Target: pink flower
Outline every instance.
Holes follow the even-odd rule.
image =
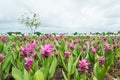
[[[82,50],[81,54],[84,55],[84,51]]]
[[[83,45],[82,50],[85,51],[86,49],[86,45]]]
[[[12,42],[12,46],[16,46],[16,43],[14,42]]]
[[[2,62],[4,58],[4,55],[2,54],[0,54],[0,62]]]
[[[120,56],[117,56],[117,59],[120,60]]]
[[[34,52],[35,48],[35,44],[31,43],[33,44],[28,44],[25,48],[23,47],[20,48],[20,56],[23,56],[24,57],[28,55],[29,53]]]
[[[99,39],[98,41],[98,45],[99,44],[103,41]]]
[[[103,56],[100,56],[99,58],[99,62],[102,66],[104,64],[104,60],[105,61]]]
[[[36,58],[37,57],[37,53],[35,51],[34,53],[34,58]]]
[[[29,70],[32,68],[33,62],[33,58],[31,57],[26,57],[25,60],[25,67],[28,71]]]
[[[20,50],[20,56],[24,56],[23,57],[27,56],[27,54],[24,47],[21,47]]]
[[[25,35],[24,37],[24,41],[28,40],[28,36]]]
[[[52,55],[52,52],[54,48],[54,45],[52,44],[45,44],[44,46],[40,46],[40,50],[41,48],[40,53],[46,57],[48,57]]]
[[[103,40],[106,41],[107,39],[108,38],[104,37]]]
[[[60,39],[62,39],[63,35],[64,34],[60,34]]]
[[[71,50],[74,50],[74,44],[70,43],[68,45]]]
[[[19,40],[20,38],[20,36],[17,36],[16,39]]]
[[[25,50],[27,54],[34,51],[35,47],[35,44],[33,42],[32,44],[28,44],[25,49]]]
[[[2,42],[6,42],[6,37],[7,36],[3,35],[1,37]]]
[[[107,42],[104,46],[104,49],[105,51],[109,49],[110,48],[110,44],[108,43]]]
[[[55,55],[58,56],[58,51],[57,52],[56,50]]]
[[[116,49],[117,47],[116,43],[115,45],[114,43],[113,48]]]
[[[91,50],[94,55],[96,52],[96,48],[95,48],[92,46],[91,45]]]
[[[65,52],[65,56],[68,58],[70,55],[70,53],[67,49]]]
[[[80,40],[80,39],[78,38],[74,40],[74,44],[75,44],[81,41]]]
[[[78,68],[79,66],[78,70],[82,72],[86,72],[88,69],[88,64],[86,59],[83,59],[79,61]]]

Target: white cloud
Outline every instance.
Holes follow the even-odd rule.
[[[41,23],[42,21],[41,27],[51,27],[50,28],[46,30],[49,32],[53,32],[50,30],[55,30],[59,32],[76,32],[74,31],[83,32],[92,32],[101,31],[99,32],[106,31],[116,31],[120,29],[119,25],[120,27],[120,4],[120,0],[58,0],[60,1],[56,0],[1,0],[0,7],[0,21],[4,21],[4,22],[8,20],[9,21],[11,20],[16,21],[17,18],[24,12],[35,12],[40,13],[41,17]],[[43,28],[41,29],[44,30]],[[45,32],[47,31],[42,31]],[[57,29],[58,27],[58,31]]]

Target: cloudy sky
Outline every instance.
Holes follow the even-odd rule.
[[[23,25],[17,22],[17,19],[25,12],[29,13],[30,12],[35,12],[40,14],[41,24],[39,28],[37,30],[41,32],[50,32],[48,33],[55,32],[67,32],[71,33],[76,32],[88,32],[86,33],[93,32],[101,32],[106,31],[104,32],[110,31],[114,32],[120,30],[120,0],[0,0],[0,32],[3,33],[10,31],[17,31],[28,32],[28,29]]]

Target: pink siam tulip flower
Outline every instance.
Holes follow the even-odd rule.
[[[70,52],[67,50],[65,51],[65,55],[68,59],[70,55]]]
[[[95,49],[92,45],[91,48],[90,48],[92,53],[95,54],[96,52],[96,47]]]
[[[24,41],[28,40],[28,36],[26,34],[24,37]]]
[[[115,40],[113,36],[112,41],[114,41]]]
[[[7,40],[5,35],[2,35],[1,38],[2,42],[6,42]]]
[[[43,37],[40,37],[40,41],[44,40],[43,39]]]
[[[17,35],[16,39],[19,40],[20,40],[20,36]]]
[[[58,42],[59,38],[57,35],[55,38]]]
[[[105,60],[104,61],[104,57],[102,55],[101,57],[100,55],[99,60],[100,65],[103,65]]]
[[[99,47],[96,45],[94,45],[94,48],[97,49]]]
[[[33,58],[31,57],[26,57],[25,60],[25,67],[28,71],[29,70],[32,68],[33,62]]]
[[[27,54],[24,47],[21,47],[20,50],[20,56],[24,57],[28,55]]]
[[[113,48],[116,49],[117,47],[116,43],[115,45],[114,43]]]
[[[86,42],[87,40],[88,39],[83,39],[83,42]]]
[[[84,45],[87,45],[88,43],[89,42],[84,42]]]
[[[2,62],[4,58],[4,55],[2,54],[0,54],[0,62]]]
[[[31,43],[33,44],[28,44],[25,48],[23,47],[20,48],[20,56],[23,56],[24,57],[28,55],[29,53],[34,52],[35,48],[35,44]]]
[[[78,43],[79,41],[80,43],[80,39],[78,38],[77,38],[74,40],[74,44]]]
[[[16,43],[14,42],[12,42],[12,46],[16,46]]]
[[[85,51],[84,53],[83,49],[81,54],[84,55]]]
[[[63,34],[60,34],[60,39],[64,38],[63,37]]]
[[[41,48],[40,53],[46,57],[48,57],[52,55],[52,52],[54,48],[54,45],[52,44],[45,44],[44,46],[40,46],[40,50]]]
[[[26,54],[29,54],[30,52],[34,52],[35,46],[35,44],[31,43],[33,44],[29,44],[25,47],[24,51],[25,49]]]
[[[74,50],[74,44],[70,43],[69,42],[68,47],[72,50]]]
[[[100,38],[98,41],[98,43],[99,45],[102,41]]]
[[[107,39],[108,38],[104,37],[103,40],[106,41]]]
[[[86,49],[86,45],[83,45],[82,50],[85,51]]]
[[[120,56],[117,56],[117,59],[120,60]]]
[[[34,58],[36,58],[37,57],[37,53],[35,51],[34,53]]]
[[[110,44],[108,43],[107,42],[104,46],[104,49],[105,51],[109,49],[110,48]]]
[[[82,72],[86,72],[88,69],[88,63],[86,59],[83,59],[79,61],[78,68],[79,66],[78,70]]]
[[[55,55],[58,56],[58,51],[57,52],[56,50]]]

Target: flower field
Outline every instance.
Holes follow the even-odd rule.
[[[0,80],[120,80],[120,37],[118,36],[104,36],[100,35],[94,36],[96,35],[90,36],[76,35],[76,36],[48,34],[46,35],[39,35],[41,36],[35,35],[0,35]]]

